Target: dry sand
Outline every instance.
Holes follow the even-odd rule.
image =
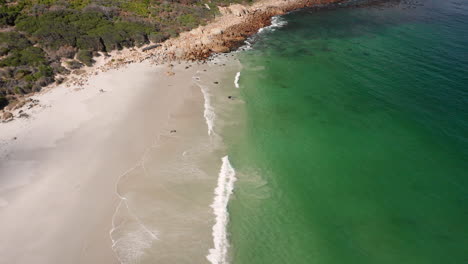
[[[193,85],[192,77],[201,66],[193,66],[186,70],[184,64],[174,66],[175,75],[167,75],[168,66],[156,66],[143,62],[128,65],[120,69],[114,69],[89,78],[88,83],[79,89],[63,85],[37,96],[42,106],[30,109],[33,113],[29,119],[21,119],[0,125],[0,264],[23,263],[47,264],[60,263],[119,263],[111,248],[112,243],[109,233],[112,227],[112,217],[120,200],[116,194],[116,184],[120,176],[138,163],[147,149],[161,135],[170,135],[171,115],[194,105],[199,105],[192,114],[203,117],[201,106],[203,97],[199,89]]]

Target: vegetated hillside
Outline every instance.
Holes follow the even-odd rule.
[[[246,2],[241,0],[176,0],[170,1],[154,0],[23,0],[16,1],[0,0],[0,110],[12,99],[19,95],[37,91],[42,87],[55,81],[54,75],[65,74],[84,65],[93,65],[93,57],[100,52],[105,52],[126,47],[139,46],[149,42],[160,42],[181,32],[205,23],[216,15],[218,5],[226,5],[233,2]],[[62,62],[67,59],[64,68]]]

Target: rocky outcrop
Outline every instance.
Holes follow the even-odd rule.
[[[222,15],[227,15],[232,14],[236,16],[241,17],[246,15],[250,12],[248,8],[249,7],[244,6],[240,4],[234,4],[227,7],[218,7],[219,10]]]
[[[9,121],[13,119],[13,114],[11,112],[5,111],[2,116],[2,120],[5,121]]]
[[[159,62],[165,62],[175,60],[205,60],[214,53],[225,53],[239,47],[247,37],[253,35],[261,28],[270,25],[272,16],[281,15],[293,10],[306,7],[317,6],[323,6],[328,4],[346,2],[342,0],[263,0],[251,6],[246,6],[238,4],[234,4],[227,7],[218,7],[222,16],[213,22],[207,25],[182,34],[178,38],[169,40],[163,43],[161,47],[153,51],[152,58]]]

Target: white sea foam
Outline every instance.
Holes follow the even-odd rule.
[[[239,88],[239,82],[240,74],[242,73],[238,72],[237,71],[234,82],[236,88]]]
[[[145,251],[150,248],[151,248],[154,237],[144,229],[139,226],[132,226],[132,231],[128,231],[121,237],[117,240],[113,242],[112,248],[117,255],[118,260],[122,264],[132,264],[141,263],[141,260],[146,256]]]
[[[144,250],[150,248],[154,240],[158,240],[157,232],[150,230],[136,214],[130,208],[127,198],[121,195],[118,190],[118,185],[123,177],[127,176],[135,170],[140,168],[145,174],[147,173],[144,162],[148,149],[141,159],[136,165],[120,175],[115,187],[115,194],[119,197],[120,201],[112,217],[112,227],[109,233],[112,243],[112,249],[115,253],[117,258],[121,264],[129,264],[138,263],[140,259],[144,256]],[[133,224],[129,229],[133,231],[127,233],[123,236],[116,239],[113,235],[122,226],[117,225],[115,221],[121,210],[126,210],[127,214],[132,218]]]
[[[211,104],[211,96],[208,91],[206,87],[202,86],[201,85],[201,90],[203,94],[204,100],[204,117],[206,121],[208,128],[208,135],[211,135],[213,132],[214,122],[215,118],[215,114],[213,106]]]
[[[215,223],[212,230],[214,248],[210,249],[207,258],[211,264],[228,264],[227,256],[229,245],[227,234],[228,214],[227,206],[234,187],[235,177],[235,171],[231,165],[227,156],[222,158],[222,165],[219,174],[217,186],[215,190],[215,196],[212,206],[215,216]]]
[[[258,32],[259,33],[266,31],[273,31],[286,25],[287,23],[287,21],[283,18],[280,16],[273,16],[271,20],[271,25],[259,29]]]
[[[244,45],[243,45],[240,47],[239,47],[237,51],[233,51],[236,52],[250,50],[252,49],[252,43],[248,40],[250,40],[250,38],[244,41]]]
[[[261,28],[257,31],[257,35],[263,32],[274,31],[278,28],[280,28],[286,25],[287,21],[283,18],[280,16],[275,16],[271,18],[271,24],[268,26]],[[253,44],[258,36],[254,35],[246,39],[244,42],[244,45],[239,48],[238,51],[242,51],[251,50]]]

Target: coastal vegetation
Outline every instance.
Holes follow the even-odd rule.
[[[58,74],[66,74],[81,67],[93,65],[95,56],[128,47],[141,46],[151,42],[158,43],[177,35],[181,32],[189,30],[214,18],[218,11],[217,6],[221,6],[236,2],[245,2],[240,0],[173,0],[169,1],[161,0],[19,0],[0,0],[0,109],[17,96],[37,91],[56,80]]]

